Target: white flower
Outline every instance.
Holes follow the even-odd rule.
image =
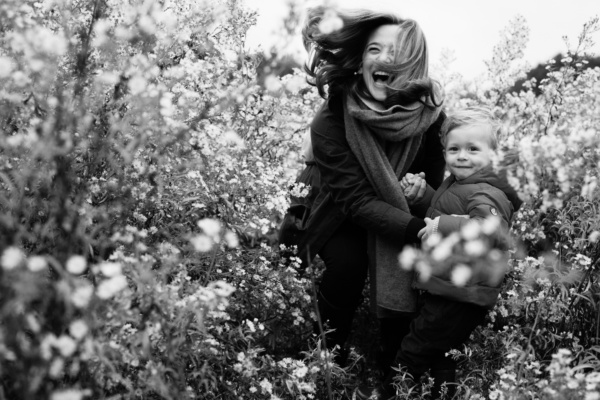
[[[584,400],[600,400],[600,393],[596,392],[587,392],[585,395],[585,396]]]
[[[87,264],[86,259],[82,256],[77,255],[69,258],[66,263],[66,270],[72,274],[77,275],[82,274],[87,268]]]
[[[27,266],[30,271],[34,272],[38,272],[46,269],[47,267],[47,263],[44,257],[38,256],[31,256],[27,261]]]
[[[100,270],[105,277],[107,277],[111,278],[122,274],[122,267],[120,263],[110,262],[105,262],[99,265]]]
[[[457,264],[453,269],[451,275],[451,279],[453,283],[457,286],[463,286],[467,283],[470,278],[472,274],[471,268],[466,265],[462,264]]]
[[[415,266],[416,271],[419,273],[419,281],[424,282],[428,281],[431,276],[432,272],[432,269],[430,265],[424,261],[418,261]]]
[[[593,231],[589,236],[588,238],[591,243],[596,243],[600,237],[600,231]]]
[[[0,263],[5,270],[10,270],[14,269],[20,265],[25,259],[25,255],[22,250],[16,247],[7,247],[2,254],[0,261]]]
[[[92,297],[94,290],[93,286],[87,283],[76,287],[73,291],[71,295],[71,301],[76,307],[81,308],[85,308],[89,303]]]
[[[155,33],[157,28],[155,23],[154,21],[150,16],[146,15],[141,15],[138,21],[138,24],[139,30],[148,35],[151,35]]]
[[[82,320],[74,320],[69,326],[69,332],[73,338],[80,340],[88,333],[88,327],[86,323]]]
[[[61,390],[53,392],[50,397],[50,400],[81,400],[90,395],[90,390],[84,390],[68,389],[66,390]]]
[[[213,239],[212,239],[208,236],[204,234],[200,234],[191,238],[190,241],[196,251],[203,252],[207,252],[211,250],[214,243]]]
[[[44,360],[50,360],[52,356],[52,347],[54,347],[54,345],[57,339],[55,335],[53,334],[47,334],[42,340],[40,344],[40,352]]]
[[[65,363],[63,359],[59,357],[53,359],[48,370],[48,373],[50,377],[57,379],[62,377]]]
[[[232,130],[228,130],[230,131],[226,131],[223,135],[223,139],[226,144],[231,145],[236,148],[241,149],[245,148],[245,143],[243,139],[234,131]]]
[[[472,240],[465,243],[464,248],[466,254],[473,257],[478,257],[482,255],[486,252],[486,247],[483,241],[478,239],[476,240]]]
[[[37,334],[40,331],[41,327],[38,321],[35,316],[31,314],[27,314],[26,317],[27,324],[30,330]]]
[[[304,77],[298,75],[294,75],[285,82],[285,86],[286,90],[292,93],[297,93],[302,87],[306,85],[306,82]]]
[[[305,377],[308,372],[308,368],[305,366],[303,366],[299,368],[295,370],[294,369],[293,375],[294,375],[300,379]]]
[[[201,220],[197,224],[203,231],[207,235],[213,238],[213,239],[218,238],[214,241],[218,241],[221,229],[221,225],[219,221],[214,219],[206,218]]]
[[[265,378],[260,382],[260,386],[262,389],[264,394],[264,392],[266,392],[270,394],[272,393],[272,389],[273,387],[271,383]]]
[[[282,89],[282,85],[280,81],[276,76],[272,75],[268,75],[265,79],[264,82],[265,88],[270,92],[275,93],[281,90]]]
[[[7,57],[0,57],[0,78],[4,78],[9,77],[14,68],[14,62],[11,58]]]
[[[499,229],[500,225],[500,218],[495,216],[490,216],[485,219],[481,226],[481,229],[483,233],[489,236],[496,232]]]
[[[59,351],[63,357],[69,357],[77,350],[77,345],[75,341],[70,337],[66,335],[62,335],[55,341],[54,345]]]
[[[108,35],[109,31],[112,26],[112,24],[109,20],[105,19],[98,19],[94,25],[94,32],[93,47],[97,47],[101,46],[109,40],[109,36]]]
[[[449,241],[448,240],[444,240],[437,245],[431,253],[432,258],[436,261],[440,261],[444,260],[450,256],[452,252],[452,248],[453,244]]]
[[[414,263],[417,259],[417,253],[416,249],[410,246],[406,246],[403,250],[399,255],[398,258],[401,268],[405,270],[411,270]]]
[[[469,240],[473,240],[477,238],[479,236],[480,232],[480,227],[479,223],[474,221],[470,221],[470,222],[464,225],[461,230],[461,234],[464,239]]]
[[[325,12],[323,17],[318,26],[320,32],[324,34],[329,34],[339,30],[343,27],[344,24],[343,21],[337,14],[334,10],[328,8]]]
[[[425,249],[429,249],[433,248],[438,245],[441,241],[442,240],[442,236],[438,233],[437,232],[427,236],[427,237],[423,245],[424,250]]]
[[[239,245],[239,241],[238,237],[235,233],[231,231],[227,231],[224,236],[225,241],[228,247],[231,248],[237,248]]]
[[[96,290],[96,294],[99,298],[104,299],[110,298],[128,286],[126,277],[122,275],[119,275],[102,281],[98,286]]]
[[[128,86],[130,91],[132,95],[137,95],[141,93],[146,89],[147,83],[147,82],[143,77],[139,76],[133,76],[128,82]]]

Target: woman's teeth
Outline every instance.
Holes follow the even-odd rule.
[[[382,71],[376,71],[372,74],[374,82],[387,82],[390,76],[391,75],[387,73]]]

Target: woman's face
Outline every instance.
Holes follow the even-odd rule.
[[[391,23],[387,25],[383,25],[376,29],[370,36],[362,58],[362,74],[365,85],[373,98],[382,103],[387,97],[386,85],[391,79],[390,74],[379,69],[375,62],[386,63],[393,63],[395,47],[399,26]]]

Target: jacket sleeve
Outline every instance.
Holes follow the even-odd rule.
[[[354,155],[345,137],[345,132],[342,124],[322,123],[311,126],[314,156],[321,175],[321,184],[327,187],[335,204],[340,208],[345,215],[350,215],[355,223],[374,233],[402,242],[415,241],[407,236],[407,229],[412,220],[419,221],[409,213],[403,211],[378,198],[373,188],[367,178],[358,160]]]
[[[508,233],[510,220],[513,212],[513,207],[504,193],[496,188],[492,188],[492,190],[479,190],[475,192],[468,198],[466,207],[470,219],[448,215],[441,215],[438,227],[438,231],[444,236],[449,235],[451,232],[458,231],[471,220],[477,220],[482,221],[491,216],[496,216],[500,218],[501,225],[499,234],[503,235]]]
[[[425,133],[424,144],[424,156],[422,160],[422,170],[417,172],[424,172],[427,183],[435,190],[439,187],[444,179],[445,165],[444,149],[441,142],[440,133],[443,123],[446,118],[446,114],[442,111],[437,119]]]
[[[411,205],[411,210],[412,214],[420,218],[424,218],[429,207],[432,201],[435,191],[431,185],[427,184],[426,190],[422,198]]]

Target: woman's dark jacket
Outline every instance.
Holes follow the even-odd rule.
[[[311,138],[316,166],[320,175],[320,187],[316,188],[319,193],[312,193],[315,198],[304,229],[297,239],[298,254],[306,267],[330,237],[346,218],[351,218],[354,223],[378,235],[406,243],[415,242],[417,232],[424,224],[421,220],[379,199],[347,142],[343,115],[343,102],[341,96],[333,96],[326,101],[317,113],[311,124]],[[443,180],[445,163],[439,132],[445,116],[442,112],[437,121],[424,133],[417,156],[408,171],[412,173],[425,172],[427,181],[432,187],[437,188]],[[304,171],[305,175],[314,175],[314,171]]]

